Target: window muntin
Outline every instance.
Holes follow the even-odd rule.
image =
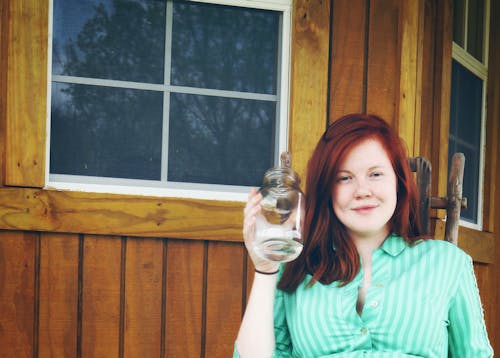
[[[288,47],[290,4],[282,0],[265,3],[265,9],[249,8],[255,3],[246,1],[224,1],[225,5],[183,1],[71,1],[53,0],[53,32],[49,186],[65,188],[74,184],[79,188],[88,184],[110,184],[122,186],[198,189],[209,192],[216,187],[225,191],[248,191],[239,186],[258,185],[264,171],[277,161],[279,152],[286,148],[286,124],[288,93]]]
[[[486,89],[488,74],[487,64],[488,52],[489,0],[454,0],[454,27],[453,31],[451,100],[449,144],[448,159],[451,163],[451,156],[456,152],[463,152],[466,158],[464,171],[463,196],[467,198],[467,209],[461,211],[461,225],[477,229],[482,229],[483,188],[484,172],[485,120]]]

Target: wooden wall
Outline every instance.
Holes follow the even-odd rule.
[[[44,144],[46,73],[46,17],[49,0],[0,0],[0,162],[0,357],[227,357],[231,354],[252,278],[252,269],[241,241],[242,203],[56,191],[44,187]],[[370,112],[380,114],[391,122],[408,143],[410,154],[430,156],[435,164],[433,194],[442,195],[446,163],[440,147],[446,138],[447,100],[449,93],[449,21],[452,0],[424,0],[409,2],[402,0],[293,0],[290,146],[296,170],[304,177],[307,160],[317,139],[329,121],[349,112]],[[495,198],[489,207],[489,225],[478,245],[475,233],[465,235],[461,244],[476,260],[475,266],[489,333],[494,345],[499,345],[499,291],[495,284],[500,276],[500,245],[494,245],[500,231],[499,189],[500,171],[496,168],[488,174],[488,193]],[[488,114],[490,161],[500,157],[497,119],[500,113],[497,105]],[[499,33],[497,24],[491,63],[499,69]],[[498,74],[491,82],[491,103],[500,103]],[[494,13],[500,13],[496,3]]]
[[[228,357],[232,351],[234,338],[242,315],[246,293],[246,260],[243,247],[239,243],[214,242],[199,240],[176,240],[49,233],[2,231],[0,235],[0,352],[2,357],[122,357]]]

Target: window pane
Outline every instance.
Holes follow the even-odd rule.
[[[477,218],[479,191],[479,170],[481,143],[482,94],[482,81],[468,70],[453,59],[452,68],[452,80],[450,122],[449,161],[451,163],[451,156],[456,152],[463,152],[466,158],[464,174],[463,195],[468,201],[468,209],[462,212],[461,217],[470,221],[476,222]]]
[[[165,1],[157,0],[54,0],[53,33],[53,57],[52,70],[54,75],[66,75],[104,79],[145,82],[150,83],[163,83],[164,71],[165,33]]]
[[[468,13],[468,21],[467,44],[467,52],[469,53],[481,62],[484,60],[483,56],[484,34],[484,14],[485,10],[484,5],[484,0],[469,0]]]
[[[53,33],[51,126],[50,141],[50,174],[73,175],[158,181],[163,184],[170,182],[254,186],[259,184],[265,170],[273,165],[278,146],[279,102],[288,100],[285,92],[283,97],[279,90],[280,49],[283,12],[225,5],[185,0],[53,0]],[[87,182],[79,178],[66,178],[70,182]]]
[[[456,143],[456,152],[464,153],[465,157],[465,163],[463,183],[463,197],[467,198],[467,209],[461,209],[461,218],[473,223],[477,223],[478,209],[478,189],[479,181],[478,183],[479,175],[479,153],[477,148],[471,148],[468,146]],[[454,154],[451,152],[450,156]]]
[[[175,1],[173,15],[172,64],[171,83],[174,85],[269,94],[276,94],[279,28],[280,16],[279,12],[181,1]]]
[[[482,90],[483,84],[482,80],[456,61],[452,60],[452,87],[450,132],[457,136],[457,137],[473,146],[479,146],[481,127],[482,99]]]
[[[453,3],[453,41],[463,48],[464,48],[465,44],[465,0],[454,0]]]
[[[168,181],[240,185],[256,185],[260,184],[263,174],[273,163],[276,103],[271,102],[213,97],[209,96],[178,94],[172,94],[171,99],[169,139]]]
[[[50,152],[50,172],[54,174],[65,174],[124,178],[160,180],[161,167],[161,150],[163,93],[159,92],[82,85],[53,83],[52,88]]]

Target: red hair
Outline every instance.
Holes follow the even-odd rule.
[[[331,196],[341,161],[354,146],[369,138],[377,140],[381,143],[387,154],[397,177],[397,203],[394,213],[389,222],[389,232],[401,236],[410,244],[420,239],[423,233],[419,224],[418,197],[417,187],[407,161],[407,156],[404,143],[395,130],[381,118],[375,115],[351,114],[341,117],[329,126],[319,141],[308,163],[306,187],[306,211],[304,221],[304,246],[301,255],[294,261],[287,263],[278,287],[287,292],[293,292],[305,278],[306,274],[312,275],[309,286],[318,281],[323,284],[328,284],[338,280],[342,284],[346,284],[353,280],[360,269],[359,255],[354,244],[350,238],[345,227],[339,220],[334,212]]]

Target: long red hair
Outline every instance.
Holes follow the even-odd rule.
[[[301,255],[294,261],[287,263],[278,287],[287,292],[293,292],[305,278],[307,273],[313,276],[307,285],[311,285],[318,281],[323,284],[328,284],[338,280],[342,285],[352,281],[360,269],[360,262],[358,253],[344,226],[339,220],[333,210],[331,195],[341,161],[354,146],[369,138],[379,141],[387,153],[397,177],[397,202],[395,211],[389,223],[389,232],[402,236],[408,243],[413,243],[420,238],[423,233],[419,223],[418,194],[415,182],[407,161],[407,156],[404,143],[395,130],[381,118],[375,115],[351,114],[340,118],[329,126],[319,141],[308,163],[305,195],[306,199],[306,210],[304,220],[304,246]]]

